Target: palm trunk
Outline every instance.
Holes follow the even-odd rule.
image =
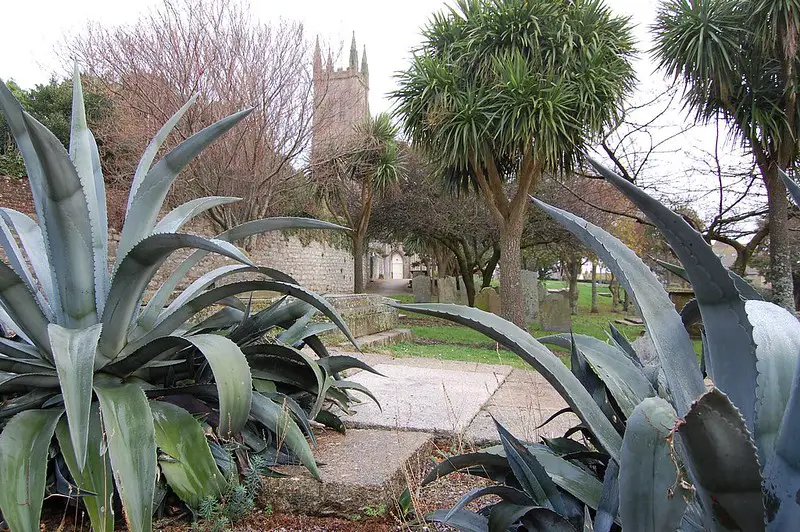
[[[576,315],[578,314],[578,277],[580,270],[580,259],[569,259],[566,264],[566,269],[568,280],[569,294],[569,298],[571,314]]]
[[[769,164],[764,175],[768,198],[769,220],[769,248],[770,262],[769,279],[772,285],[773,303],[788,309],[794,313],[795,307],[794,303],[788,216],[788,204],[785,187],[781,181],[775,164]]]
[[[356,294],[364,292],[363,257],[364,259],[364,236],[356,233],[353,233],[353,254],[354,276],[354,286],[353,290]]]
[[[591,276],[591,308],[590,313],[599,313],[598,297],[597,276],[597,261],[593,259],[592,263]]]
[[[523,229],[523,216],[512,216],[501,226],[500,237],[500,246],[501,250],[500,273],[501,313],[502,317],[521,327],[525,327],[524,301],[521,283],[521,240]]]

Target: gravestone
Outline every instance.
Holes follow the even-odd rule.
[[[453,304],[458,302],[457,298],[456,281],[455,277],[446,277],[438,279],[438,303],[449,303]]]
[[[456,278],[457,283],[456,292],[456,300],[457,304],[466,306],[468,303],[468,296],[466,286],[462,278]]]
[[[521,270],[521,280],[523,293],[525,313],[525,319],[527,323],[533,322],[536,318],[539,312],[539,294],[538,273],[527,270]]]
[[[548,290],[544,301],[540,311],[541,324],[544,331],[559,332],[569,332],[571,327],[571,314],[569,302],[569,292],[567,288],[560,290]]]
[[[424,275],[419,275],[412,278],[412,289],[414,296],[414,303],[427,303],[431,302],[432,290],[432,282],[430,278]]]
[[[494,314],[499,315],[501,310],[501,304],[500,297],[496,290],[490,287],[485,287],[475,296],[475,307]]]

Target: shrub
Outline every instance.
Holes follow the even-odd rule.
[[[680,270],[692,282],[704,329],[703,365],[713,384],[708,388],[683,323],[657,278],[631,250],[605,231],[565,211],[534,201],[593,250],[612,270],[640,307],[655,356],[634,349],[613,327],[608,342],[581,336],[558,335],[538,340],[511,323],[483,311],[450,305],[396,305],[402,309],[441,317],[473,327],[512,350],[538,370],[563,397],[582,422],[562,437],[523,445],[498,424],[502,445],[445,460],[425,481],[461,469],[504,483],[468,493],[454,509],[434,513],[431,518],[465,530],[505,530],[518,525],[537,530],[651,531],[656,530],[791,530],[800,520],[800,460],[795,439],[800,432],[800,323],[790,312],[765,301],[745,281],[723,267],[706,242],[684,220],[628,182],[590,159],[601,174],[618,188],[660,229],[683,266]],[[571,372],[539,341],[572,348]],[[464,510],[465,502],[493,494],[502,499],[475,513]],[[800,187],[784,176],[785,184],[800,200]],[[578,430],[586,436],[585,445],[567,437]]]
[[[340,427],[338,417],[322,409],[328,400],[346,410],[351,398],[346,391],[360,387],[338,378],[338,372],[349,367],[371,368],[348,356],[314,360],[299,349],[309,344],[321,358],[328,355],[316,334],[337,325],[351,341],[352,335],[329,304],[280,271],[254,265],[232,242],[263,232],[280,229],[342,229],[326,222],[296,218],[273,218],[248,222],[209,239],[177,232],[191,217],[236,198],[201,198],[179,206],[158,221],[158,215],[173,179],[208,145],[248,115],[249,109],[232,115],[195,134],[153,164],[162,142],[192,103],[192,99],[171,118],[148,147],[133,178],[126,214],[115,261],[109,263],[104,183],[95,142],[86,125],[80,78],[76,67],[69,154],[51,132],[23,110],[4,84],[0,84],[0,105],[26,163],[39,223],[12,209],[0,208],[0,240],[9,262],[0,264],[0,317],[6,336],[0,340],[0,511],[13,531],[37,530],[45,491],[81,500],[95,530],[113,530],[116,491],[130,531],[152,530],[152,514],[169,487],[195,511],[207,500],[229,494],[239,474],[220,443],[228,442],[270,464],[299,462],[319,476],[306,436],[311,437],[309,418]],[[205,273],[167,304],[180,280],[208,253],[220,254],[236,262]],[[193,251],[144,305],[142,296],[157,270],[174,251],[187,248]],[[257,290],[279,292],[285,297],[255,315],[237,296]],[[253,275],[254,280],[220,283],[233,273]],[[200,322],[194,317],[217,304],[221,309]],[[310,322],[318,310],[336,325]]]

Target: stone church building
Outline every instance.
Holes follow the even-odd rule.
[[[332,144],[336,144],[353,134],[355,125],[370,117],[369,100],[369,75],[366,48],[362,51],[360,62],[355,37],[353,34],[347,67],[337,69],[329,52],[324,62],[318,39],[315,47],[313,69],[315,112],[312,131],[311,154],[312,166],[321,159]],[[416,259],[406,255],[400,243],[370,242],[364,260],[366,281],[382,279],[409,279],[412,275],[412,263]]]

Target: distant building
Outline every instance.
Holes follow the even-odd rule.
[[[331,147],[341,143],[353,133],[355,125],[370,117],[369,100],[369,74],[366,48],[363,49],[360,62],[354,33],[353,35],[347,67],[337,69],[329,52],[324,63],[318,39],[314,54],[313,79],[315,106],[312,134],[311,151],[311,159],[312,167],[323,163]],[[370,242],[365,257],[365,280],[388,279],[407,279],[411,277],[412,257],[406,255],[401,244],[396,243]]]
[[[730,245],[719,242],[713,242],[712,249],[719,258],[724,266],[729,269],[732,267],[736,260],[737,254],[736,250]],[[748,267],[745,273],[745,279],[751,283],[755,288],[760,289],[766,287],[766,280],[756,268]]]

